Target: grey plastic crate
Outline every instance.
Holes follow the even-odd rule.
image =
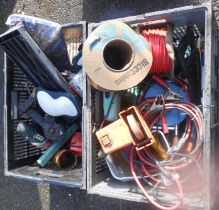
[[[55,184],[75,187],[86,188],[86,145],[84,140],[83,143],[83,153],[81,166],[78,167],[69,171],[62,170],[58,171],[51,168],[39,168],[36,161],[43,151],[31,145],[25,140],[20,137],[16,130],[17,125],[21,119],[21,121],[25,121],[17,111],[17,105],[27,99],[28,95],[27,87],[21,82],[27,82],[30,89],[35,87],[29,82],[24,74],[20,70],[5,54],[4,65],[4,121],[4,161],[5,175],[35,181],[42,181]],[[69,52],[70,62],[73,56],[77,54],[76,48],[86,39],[87,29],[86,22],[81,22],[76,24],[69,24],[62,26],[64,36]],[[47,68],[54,68],[54,67],[35,43],[33,43],[34,48],[39,55],[43,60],[44,64],[49,66]],[[86,130],[82,122],[82,127],[83,139],[85,139]],[[35,42],[30,38],[29,38],[29,43]],[[84,83],[84,88],[86,88],[86,79]]]
[[[174,26],[174,37],[182,37],[185,33],[185,28],[187,24],[193,24],[197,30],[196,33],[200,33],[204,37],[205,49],[204,60],[205,72],[202,76],[205,82],[202,94],[203,102],[203,108],[205,135],[203,152],[204,158],[204,171],[206,179],[205,192],[203,199],[196,200],[194,192],[189,196],[185,197],[182,209],[211,209],[214,201],[215,193],[214,187],[216,176],[216,169],[215,165],[217,164],[216,154],[218,150],[218,123],[218,90],[217,49],[217,28],[215,19],[212,10],[211,3],[199,6],[190,6],[157,12],[120,19],[121,20],[133,27],[137,24],[148,22],[148,24],[167,22]],[[87,89],[87,128],[87,187],[88,193],[115,198],[147,203],[146,199],[142,194],[138,187],[132,182],[122,182],[114,179],[110,174],[104,159],[97,156],[100,147],[93,131],[93,126],[95,122],[95,116],[100,113],[95,113],[94,107],[99,106],[100,109],[103,104],[96,104],[94,96],[98,97],[98,91],[95,91],[88,82]],[[90,33],[101,23],[95,23],[93,24],[89,24],[89,33]],[[168,194],[164,194],[166,199],[171,202],[171,198]]]

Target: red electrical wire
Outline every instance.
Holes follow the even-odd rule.
[[[178,188],[179,192],[179,201],[174,205],[170,207],[166,207],[161,205],[157,202],[156,202],[152,196],[150,196],[144,188],[136,174],[134,166],[134,154],[135,150],[134,145],[131,150],[130,159],[130,164],[131,172],[135,180],[139,187],[142,191],[143,193],[150,202],[154,205],[160,209],[167,210],[174,210],[178,208],[181,205],[183,197],[183,191],[182,186],[179,181],[180,180],[174,179],[174,180]]]
[[[155,74],[162,73],[166,73],[171,71],[173,67],[173,61],[170,57],[166,47],[166,42],[167,28],[164,28],[160,29],[145,29],[141,30],[141,34],[144,36],[148,43],[151,49],[153,57],[152,65],[150,71],[150,73],[157,73]]]
[[[143,153],[151,159],[146,147],[145,149],[140,151],[136,150],[134,146],[132,147],[130,155],[130,166],[132,174],[137,184],[140,188],[148,200],[154,205],[160,209],[167,210],[173,210],[179,208],[182,203],[183,197],[183,191],[181,183],[179,178],[175,177],[174,176],[171,171],[181,170],[183,168],[187,166],[195,160],[200,153],[198,149],[199,149],[203,139],[203,120],[202,115],[199,109],[194,105],[188,102],[174,102],[165,104],[164,111],[168,111],[172,109],[176,109],[181,110],[187,113],[189,118],[190,118],[187,129],[183,138],[187,139],[190,135],[191,131],[191,124],[193,120],[196,126],[196,129],[199,135],[199,142],[196,147],[196,152],[190,153],[192,156],[187,158],[187,161],[183,160],[184,161],[178,163],[174,162],[173,163],[167,162],[169,163],[159,161],[159,165],[153,161],[145,159]],[[166,170],[168,170],[179,191],[179,198],[177,202],[171,206],[165,206],[157,201],[153,196],[149,195],[147,191],[142,184],[137,175],[136,172],[134,161],[135,158],[142,162],[141,167],[144,174],[153,181],[157,183],[165,185],[162,180],[157,179],[152,171],[148,172],[147,167],[148,165],[156,170],[163,170],[159,167],[162,166]],[[148,110],[146,116],[146,122],[151,130],[153,125],[157,123],[160,119],[160,112],[161,110],[156,113],[152,114],[152,110]],[[148,119],[147,115],[150,116]],[[133,157],[136,156],[138,157]]]
[[[166,110],[177,108],[175,109],[181,109],[179,110],[185,111],[191,115],[197,122],[199,128],[200,136],[203,136],[203,124],[202,119],[200,116],[200,115],[197,110],[194,109],[194,106],[193,106],[188,103],[180,102],[182,103],[169,103],[165,105]],[[189,165],[196,157],[197,156],[193,156],[193,158],[191,158],[191,160],[185,163],[177,165],[178,166],[167,166],[166,169],[171,170],[175,170],[180,169]],[[191,132],[191,121],[189,121],[189,125],[184,138],[187,140]],[[151,129],[155,123],[159,120],[159,117],[156,117],[152,122],[148,122],[146,123],[150,125],[149,128]]]

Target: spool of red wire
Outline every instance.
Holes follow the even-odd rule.
[[[145,38],[149,44],[151,48],[153,57],[152,67],[151,65],[150,73],[157,73],[155,74],[163,73],[167,73],[171,71],[173,67],[173,58],[170,57],[170,52],[168,52],[167,45],[168,28],[154,29],[148,29],[142,28],[141,33]],[[174,51],[172,50],[171,50],[172,52]]]

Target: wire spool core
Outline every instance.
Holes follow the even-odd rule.
[[[133,60],[134,54],[131,46],[125,41],[121,39],[114,39],[116,40],[112,40],[107,43],[106,44],[103,50],[103,60],[105,65],[109,70],[117,72],[118,71],[122,71],[128,68],[131,64]]]

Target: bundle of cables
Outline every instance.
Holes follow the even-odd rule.
[[[152,52],[153,58],[152,66],[150,70],[150,73],[167,73],[171,71],[173,67],[173,49],[171,45],[173,45],[167,42],[168,31],[168,27],[164,27],[166,28],[162,28],[150,29],[142,28],[141,31],[142,36],[144,36],[147,41],[148,42]]]
[[[153,135],[156,141],[157,146],[147,146],[140,150],[133,145],[124,148],[119,151],[119,155],[130,165],[130,169],[135,181],[147,199],[147,200],[160,209],[169,210],[177,209],[183,204],[188,189],[192,191],[198,187],[199,195],[195,198],[200,199],[200,194],[202,194],[199,190],[204,176],[203,171],[200,166],[202,161],[202,148],[204,135],[203,118],[201,110],[195,105],[190,102],[190,87],[187,79],[179,77],[169,81],[156,75],[152,75],[136,87],[139,90],[135,99],[135,104],[141,112],[146,123]],[[178,123],[173,125],[179,126],[179,131],[177,130],[177,135],[168,129],[174,129],[167,123],[169,114]],[[145,97],[152,89],[156,89],[155,96]],[[195,175],[197,183],[191,183],[191,178]],[[167,132],[164,132],[164,123],[167,127]],[[155,88],[155,84],[161,87]],[[194,202],[197,202],[193,196]],[[175,114],[180,116],[172,116]],[[172,119],[171,123],[175,122]],[[165,117],[167,120],[165,123]],[[101,126],[103,126],[104,120]],[[200,177],[196,175],[201,175]]]
[[[147,199],[154,205],[160,209],[169,210],[177,209],[182,203],[184,196],[182,182],[180,175],[180,170],[183,170],[188,167],[194,162],[200,159],[203,140],[203,119],[202,114],[199,108],[190,102],[177,101],[166,103],[164,101],[154,108],[146,111],[143,115],[146,122],[153,134],[160,136],[158,146],[160,148],[160,152],[164,153],[166,158],[157,158],[155,154],[151,149],[147,147],[141,150],[137,150],[133,145],[131,149],[129,161],[130,161],[130,167],[133,177]],[[173,142],[168,141],[162,131],[157,130],[152,128],[161,121],[162,115],[166,112],[173,110],[173,108],[181,111],[187,115],[185,130],[177,144],[173,144]],[[155,194],[151,194],[144,185],[144,181],[152,187],[152,189],[159,187],[159,188],[166,189],[170,185],[175,187],[178,189],[178,193],[176,193],[177,199],[176,203],[167,202],[163,201]],[[189,152],[185,153],[183,149],[190,137],[192,130],[193,132],[195,127],[196,139],[194,148]],[[140,175],[143,179],[138,179]]]

